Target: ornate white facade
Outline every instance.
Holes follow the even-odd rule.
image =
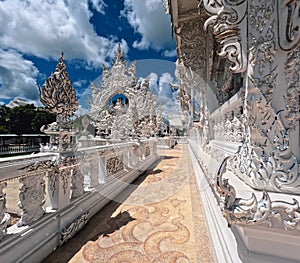
[[[264,0],[216,1],[176,0],[164,2],[166,12],[170,14],[177,44],[178,64],[200,77],[201,81],[197,81],[196,87],[190,84],[185,88],[186,78],[180,77],[181,87],[190,94],[190,98],[186,97],[186,104],[191,105],[196,89],[200,94],[200,122],[194,122],[190,131],[190,145],[197,159],[214,194],[210,198],[216,198],[222,213],[231,227],[228,231],[222,230],[236,245],[231,251],[232,255],[236,252],[236,261],[233,256],[226,259],[231,262],[243,261],[264,262],[286,260],[300,260],[300,247],[291,240],[299,240],[300,228],[298,224],[300,220],[300,175],[299,171],[300,153],[299,127],[300,111],[299,64],[300,58],[299,1]],[[221,258],[220,251],[215,254],[217,261]],[[218,242],[213,237],[214,247]],[[193,110],[189,110],[191,119]]]
[[[91,84],[93,95],[90,112],[90,116],[98,130],[98,134],[106,138],[117,139],[123,139],[143,137],[150,137],[155,135],[161,124],[161,112],[157,107],[157,100],[152,94],[149,88],[149,79],[137,80],[136,75],[136,66],[133,62],[129,67],[123,58],[123,54],[119,45],[111,68],[103,67],[102,78],[101,84],[98,86]]]

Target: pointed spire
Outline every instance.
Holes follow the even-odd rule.
[[[116,50],[115,55],[115,61],[114,63],[116,64],[121,61],[123,61],[123,57],[124,55],[121,49],[120,42],[118,42],[117,52]]]
[[[42,87],[38,86],[39,88],[40,101],[42,102],[47,110],[52,113],[69,117],[73,116],[78,107],[78,101],[76,95],[75,89],[73,88],[72,83],[69,77],[64,60],[64,55],[62,51],[61,57],[57,65],[55,70],[46,80]]]

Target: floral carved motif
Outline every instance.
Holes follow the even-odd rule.
[[[77,232],[85,226],[88,220],[88,217],[89,211],[88,211],[83,214],[75,219],[72,223],[65,227],[61,232],[61,236],[59,242],[59,244],[60,246],[67,242],[70,238],[74,236]]]
[[[106,163],[106,170],[108,174],[113,174],[121,170],[123,170],[123,165],[122,156],[115,156],[117,157],[112,157],[107,160]]]
[[[191,69],[198,74],[205,69],[206,63],[206,38],[204,34],[203,27],[203,23],[201,19],[195,19],[180,23],[178,28],[175,29],[175,33],[180,36],[181,45],[179,52],[179,58],[183,60],[185,66]]]
[[[20,181],[22,185],[20,189],[19,198],[19,206],[22,210],[22,215],[18,225],[26,225],[33,222],[37,220],[43,216],[44,212],[43,206],[45,202],[45,183],[43,177],[44,173],[39,173],[26,177],[21,178]]]
[[[288,53],[287,61],[285,67],[286,78],[288,85],[287,92],[285,97],[286,107],[288,114],[285,116],[288,121],[288,124],[291,129],[294,129],[297,125],[300,119],[300,88],[299,84],[300,80],[300,46],[294,50]]]

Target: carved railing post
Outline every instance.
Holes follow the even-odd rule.
[[[137,145],[133,145],[132,147],[131,145],[128,151],[128,167],[131,168],[137,168],[139,163],[139,146]]]
[[[82,181],[81,175],[75,171],[72,167],[74,167],[74,152],[77,148],[77,144],[75,136],[75,131],[72,127],[70,117],[73,116],[78,107],[78,101],[76,97],[76,93],[69,78],[68,72],[67,72],[63,54],[62,55],[54,73],[49,76],[42,87],[39,86],[39,94],[41,102],[44,104],[46,110],[57,115],[57,121],[51,124],[47,127],[43,126],[40,130],[50,135],[50,145],[42,146],[41,151],[45,151],[58,152],[60,155],[56,164],[48,173],[48,195],[50,200],[50,204],[53,209],[60,209],[66,206],[70,202],[71,184],[71,176],[79,176],[78,181]],[[78,191],[77,191],[74,183],[74,195],[76,196],[82,192],[82,187],[78,185]],[[73,182],[76,182],[75,177]]]
[[[7,213],[5,213],[6,209],[6,195],[3,191],[3,190],[7,185],[7,183],[5,182],[0,182],[0,240],[2,240],[6,234],[7,232],[7,227],[10,217],[11,216]]]
[[[79,167],[79,164],[75,165],[74,165],[72,169],[72,177],[71,184],[72,196],[70,197],[75,198],[81,196],[84,192],[84,176]]]
[[[45,173],[36,171],[36,174],[31,175],[23,177],[19,180],[22,185],[20,189],[19,198],[19,203],[18,205],[22,211],[22,215],[20,221],[18,222],[18,226],[27,225],[39,219],[44,215],[44,211],[43,206],[45,202],[45,184],[44,177]]]
[[[98,155],[96,154],[95,153],[92,157],[92,159],[90,165],[90,173],[89,171],[90,179],[90,187],[94,187],[94,188],[98,186],[99,184],[99,163],[100,159]]]

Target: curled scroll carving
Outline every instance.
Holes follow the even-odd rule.
[[[206,21],[204,25],[204,29],[207,30],[211,28],[213,34],[220,45],[220,50],[219,55],[222,57],[226,57],[231,64],[231,70],[236,73],[245,71],[247,66],[246,51],[241,39],[241,31],[239,26],[244,22],[247,9],[247,1],[243,0],[238,1],[226,0],[228,1],[214,0],[203,0],[205,1],[200,1],[200,5],[203,4],[206,11],[209,13],[210,17]]]
[[[300,2],[295,0],[285,0],[281,1],[278,1],[278,17],[279,21],[278,25],[278,29],[279,45],[283,50],[288,51],[293,49],[297,47],[300,42]]]
[[[78,217],[70,224],[64,228],[61,232],[61,236],[59,242],[59,244],[60,246],[64,244],[80,230],[85,226],[88,221],[89,210]]]
[[[222,212],[227,221],[229,226],[233,224],[249,225],[258,224],[266,224],[271,227],[282,228],[285,230],[295,229],[300,221],[300,209],[298,201],[293,198],[291,203],[283,201],[272,201],[268,193],[264,190],[260,201],[253,192],[249,199],[237,198],[235,188],[229,184],[229,180],[224,178],[223,177],[229,164],[233,160],[231,157],[227,157],[222,163],[219,168],[216,175],[216,181],[215,186],[220,198],[220,204]]]

